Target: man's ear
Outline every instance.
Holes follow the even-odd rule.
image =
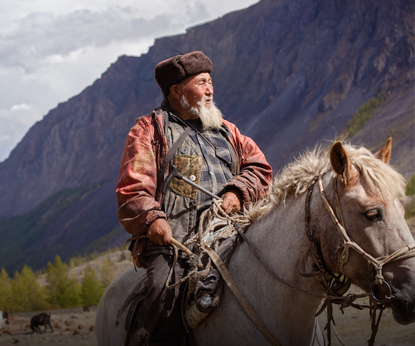
[[[384,162],[385,164],[389,164],[390,159],[391,155],[392,139],[392,137],[389,137],[389,138],[384,146],[384,147],[374,154],[374,156]]]
[[[349,157],[342,144],[339,140],[332,147],[330,153],[330,160],[333,171],[337,174],[345,186],[347,186],[351,179],[351,169],[352,169]]]
[[[180,86],[176,84],[170,87],[170,95],[174,98],[178,100],[182,99],[181,98],[181,90]]]

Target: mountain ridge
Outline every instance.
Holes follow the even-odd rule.
[[[362,3],[312,0],[280,1],[262,0],[249,8],[228,14],[214,21],[188,28],[184,34],[157,39],[148,52],[139,57],[121,56],[98,79],[79,94],[60,104],[32,127],[6,160],[0,163],[0,217],[24,215],[61,190],[102,184],[88,195],[88,204],[77,202],[67,208],[66,215],[58,219],[29,249],[35,253],[45,249],[53,258],[54,246],[48,244],[48,239],[68,239],[72,236],[80,240],[71,242],[63,257],[87,247],[92,240],[111,234],[118,226],[116,215],[115,188],[121,155],[127,133],[137,117],[147,114],[161,103],[162,97],[154,78],[154,66],[160,61],[178,53],[201,49],[212,59],[215,100],[227,119],[237,125],[243,133],[253,138],[264,152],[276,172],[301,151],[318,143],[327,145],[343,132],[353,115],[380,90],[387,96],[384,107],[351,138],[352,143],[376,149],[382,146],[385,136],[395,133],[391,163],[409,179],[415,172],[414,164],[401,157],[414,155],[414,100],[414,40],[414,3],[402,1],[379,2],[372,0]],[[128,234],[122,231],[107,240],[107,247],[128,238]],[[87,221],[91,222],[90,227],[80,226]],[[0,235],[8,230],[0,228]],[[102,213],[103,224],[97,209]],[[90,236],[79,237],[84,232]],[[68,219],[79,220],[71,223]]]

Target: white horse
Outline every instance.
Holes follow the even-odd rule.
[[[400,201],[405,195],[405,179],[389,166],[391,144],[391,139],[375,156],[362,147],[358,149],[338,142],[331,148],[330,155],[319,149],[305,154],[283,170],[275,179],[270,203],[252,210],[250,215],[253,222],[245,234],[260,255],[264,265],[256,259],[246,242],[242,242],[235,250],[228,268],[236,284],[266,327],[281,346],[322,345],[324,341],[315,316],[322,301],[322,274],[315,270],[317,266],[311,248],[317,249],[325,269],[333,273],[342,273],[354,284],[369,293],[371,284],[377,293],[393,310],[395,320],[402,324],[415,322],[415,259],[413,255],[413,238],[404,217],[404,209]],[[230,290],[226,287],[221,305],[208,316],[192,333],[196,345],[268,345],[268,342],[244,311]],[[118,309],[146,271],[131,268],[122,274],[107,288],[98,308],[96,318],[96,331],[99,345],[123,345],[120,335],[125,335],[124,326],[116,323]],[[343,219],[346,233],[342,235],[341,226],[335,224],[336,217],[328,212],[323,200],[325,195],[332,206],[336,205],[336,190],[338,200],[337,217]],[[322,176],[321,183],[325,193],[320,195],[319,184],[309,185],[315,176]],[[271,276],[264,266],[289,283],[285,284]],[[305,216],[309,210],[308,236],[305,230]],[[308,194],[310,200],[308,208],[306,204]],[[339,185],[332,184],[336,179]]]

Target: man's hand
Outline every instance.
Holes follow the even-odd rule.
[[[223,199],[222,207],[227,214],[229,214],[233,212],[239,212],[241,209],[242,193],[238,190],[234,189],[229,191],[224,194]]]
[[[169,246],[171,244],[170,240],[172,236],[172,232],[171,227],[165,219],[161,218],[159,218],[154,221],[149,227],[147,231],[147,236],[149,240],[157,244],[162,246],[163,245]]]

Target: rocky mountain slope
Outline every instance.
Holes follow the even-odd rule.
[[[370,0],[365,2],[326,0],[263,0],[250,8],[229,14],[214,21],[188,29],[186,34],[158,39],[148,53],[138,57],[122,56],[93,84],[78,95],[59,105],[33,126],[7,159],[0,165],[0,231],[3,240],[0,246],[0,266],[15,268],[21,265],[21,258],[7,259],[7,248],[17,247],[32,255],[37,267],[59,253],[64,259],[77,251],[106,247],[128,238],[117,224],[114,190],[125,136],[137,117],[148,113],[163,100],[153,76],[155,64],[176,53],[203,50],[214,62],[213,76],[216,101],[227,119],[238,125],[242,132],[253,138],[265,153],[276,172],[297,153],[317,143],[328,145],[339,135],[349,131],[348,123],[358,115],[358,110],[373,98],[382,101],[370,117],[365,117],[350,140],[355,144],[362,144],[375,150],[390,136],[394,136],[392,162],[407,178],[415,174],[414,159],[414,3],[410,1],[384,1]],[[28,220],[23,228],[14,218],[10,229],[10,216],[22,215]],[[50,206],[39,209],[43,202]],[[54,197],[56,202],[47,204]]]

